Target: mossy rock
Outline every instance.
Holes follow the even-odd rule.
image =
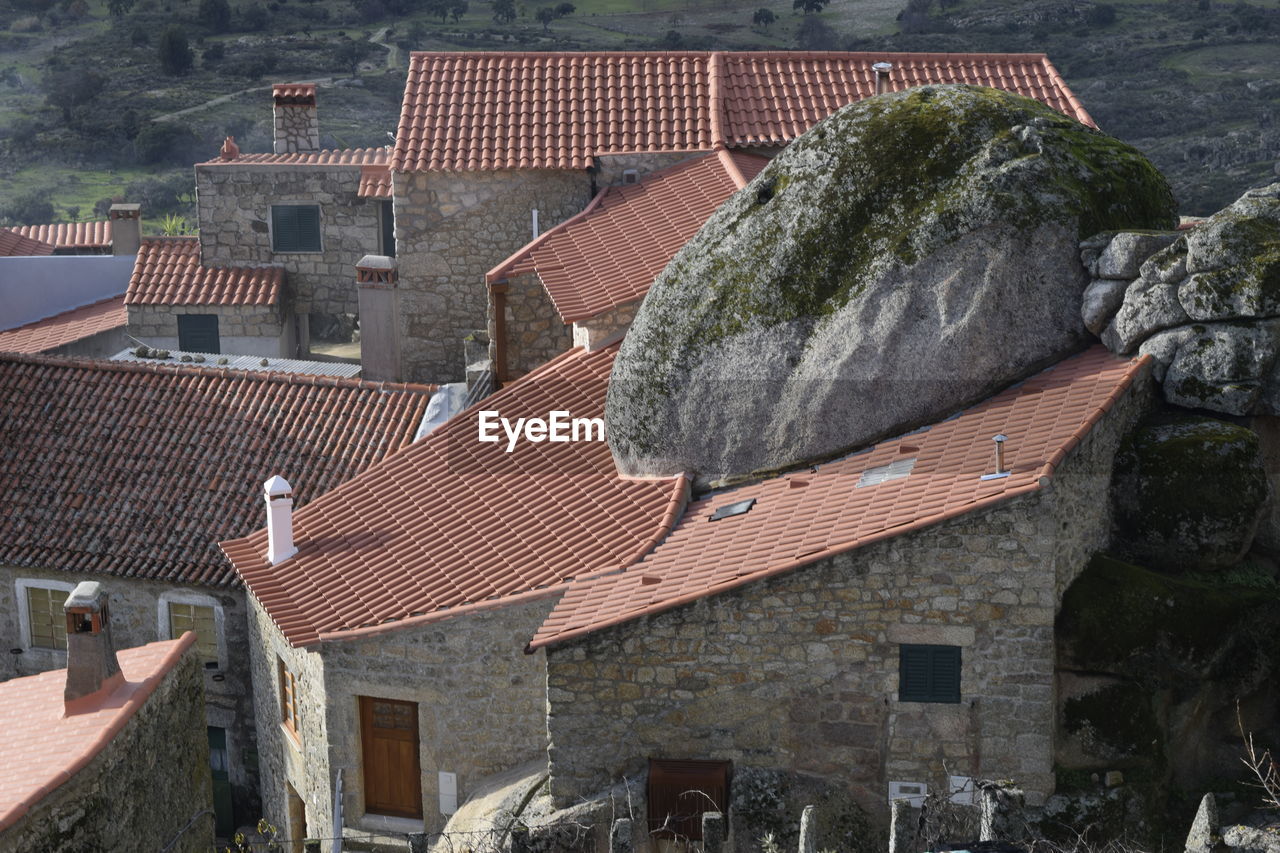
[[[1251,430],[1223,421],[1197,416],[1172,416],[1142,425],[1126,438],[1117,455],[1112,488],[1116,548],[1141,563],[1175,571],[1222,568],[1237,562],[1252,544],[1269,492],[1259,440]]]
[[[614,455],[624,473],[657,476],[690,469],[706,480],[809,461],[936,419],[1073,352],[1089,340],[1080,315],[1080,299],[1089,279],[1079,259],[1079,240],[1104,230],[1172,228],[1175,208],[1167,182],[1140,152],[1032,100],[998,90],[967,86],[923,86],[850,104],[811,129],[775,158],[750,185],[728,200],[653,283],[615,363],[606,412]]]

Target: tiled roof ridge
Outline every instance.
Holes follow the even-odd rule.
[[[719,150],[726,147],[726,136],[723,130],[723,106],[724,100],[722,92],[723,61],[724,53],[720,51],[713,51],[708,58],[708,71],[709,131],[714,150]]]
[[[1075,112],[1077,120],[1086,125],[1095,128],[1099,127],[1096,122],[1075,93],[1067,84],[1064,78],[1046,54],[1039,54],[1042,62],[1051,81],[1057,85],[1064,96]]]
[[[738,188],[739,189],[745,188],[748,182],[739,167],[732,153],[726,146],[718,146],[716,152],[718,158],[723,167]]]
[[[995,59],[1000,60],[1016,58],[1021,60],[1046,58],[1047,54],[1041,51],[1013,52],[884,51],[824,51],[779,49],[762,51],[742,50],[660,50],[540,51],[507,51],[503,50],[462,52],[454,50],[438,50],[410,51],[411,59],[416,57],[485,58],[492,57],[560,60],[585,57],[632,58],[661,60],[667,58],[708,58],[715,55],[754,58],[784,58],[815,59],[842,57],[874,57],[883,55],[916,58],[935,58],[963,56],[986,60]]]
[[[284,153],[266,152],[242,152],[236,157],[229,160],[218,157],[195,163],[195,166],[320,166],[331,168],[347,168],[356,169],[364,167],[390,165],[391,146],[374,146],[333,148]],[[367,162],[372,159],[376,161],[380,156],[385,156],[386,162]]]
[[[957,517],[1039,491],[1049,484],[1053,472],[1069,452],[1077,446],[1096,424],[1132,386],[1137,376],[1154,362],[1151,355],[1143,355],[1130,361],[1123,377],[1109,395],[1095,407],[1082,424],[1042,467],[1036,479],[1031,483],[971,501],[935,514],[809,553],[782,564],[731,578],[709,587],[699,589],[632,611],[626,611],[605,619],[558,633],[536,635],[526,647],[526,652],[531,653],[539,648],[555,645],[592,633],[682,606],[753,583],[793,571],[810,564],[948,521]],[[783,477],[796,473],[790,470]]]
[[[76,356],[0,352],[0,362],[19,363],[88,370],[184,376],[195,374],[235,380],[249,380],[271,384],[300,385],[392,392],[431,394],[439,390],[437,385],[417,383],[367,380],[355,378],[281,371],[239,369],[208,364],[124,361],[115,361]]]
[[[7,830],[29,813],[30,809],[90,764],[133,718],[177,664],[185,653],[195,644],[195,632],[187,631],[177,640],[159,641],[156,645],[171,644],[172,648],[167,651],[154,670],[128,697],[108,725],[103,728],[93,742],[83,749],[70,764],[57,775],[0,816],[0,832]]]

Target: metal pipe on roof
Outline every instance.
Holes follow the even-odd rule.
[[[889,90],[889,76],[893,67],[892,63],[882,61],[873,64],[872,68],[875,74],[875,94],[879,95]]]

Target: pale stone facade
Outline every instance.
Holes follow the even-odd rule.
[[[583,321],[574,323],[572,329],[573,346],[580,346],[592,351],[608,345],[620,339],[632,323],[640,306],[640,301],[624,304]]]
[[[532,209],[539,210],[539,226],[542,232],[582,210],[589,201],[590,181],[586,172],[547,170],[509,170],[501,171],[396,173],[393,177],[397,252],[400,272],[403,380],[437,382],[461,380],[464,373],[463,337],[488,326],[485,274],[532,239]]]
[[[213,844],[213,821],[205,812],[212,807],[209,762],[200,686],[200,666],[193,649],[188,651],[163,679],[145,703],[91,761],[34,805],[29,813],[0,835],[0,850],[48,853],[77,853],[81,851],[168,850],[178,853],[205,853]],[[21,768],[7,767],[6,772],[21,772]]]
[[[359,166],[269,165],[201,164],[196,169],[199,220],[201,225],[201,260],[205,266],[284,265],[294,314],[354,314],[358,311],[354,267],[363,255],[379,254],[379,200],[358,197],[360,170]],[[276,252],[272,250],[271,206],[275,204],[316,204],[320,206],[321,252]]]
[[[284,317],[278,306],[139,305],[128,306],[128,333],[154,348],[179,350],[178,315],[217,315],[220,352],[241,355],[257,355],[273,358],[294,358],[296,334],[292,317]]]
[[[1054,620],[1064,590],[1109,536],[1108,490],[1112,455],[1122,435],[1138,420],[1151,397],[1144,378],[1108,413],[1041,491],[660,614],[601,631],[548,650],[548,718],[552,795],[563,806],[626,778],[642,777],[647,757],[731,760],[735,765],[815,774],[840,781],[863,808],[884,815],[889,781],[946,785],[946,774],[1015,779],[1034,801],[1052,792],[1055,713]],[[961,647],[961,701],[958,705],[898,701],[899,646],[904,642]]]
[[[458,801],[462,802],[480,779],[545,755],[545,658],[524,654],[523,647],[551,608],[549,599],[459,616],[421,626],[395,627],[363,638],[325,642],[311,649],[292,648],[256,602],[251,603],[252,658],[261,754],[263,809],[267,819],[281,826],[287,818],[287,793],[290,787],[305,801],[308,833],[330,835],[334,776],[343,769],[345,825],[353,828],[378,826],[366,812],[363,791],[359,700],[361,696],[415,702],[418,712],[423,817],[419,830],[439,833],[446,820],[439,807],[439,771],[456,773]],[[296,676],[300,700],[300,732],[297,738],[282,725],[278,666],[281,661]]]
[[[26,587],[53,585],[68,592],[82,581],[102,581],[109,591],[113,638],[118,648],[130,648],[169,638],[167,601],[213,606],[220,634],[218,667],[204,669],[205,718],[207,725],[226,729],[229,767],[235,813],[242,821],[253,822],[259,809],[253,686],[248,666],[249,654],[244,591],[237,589],[217,589],[87,573],[0,566],[0,642],[4,649],[23,649],[21,654],[5,654],[0,662],[0,681],[66,667],[66,651],[32,647],[26,627]]]

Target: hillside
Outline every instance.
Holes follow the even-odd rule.
[[[1183,214],[1209,214],[1236,196],[1243,187],[1272,177],[1280,150],[1280,0],[1171,0],[1167,2],[1059,0],[893,0],[832,0],[820,13],[804,15],[783,0],[714,3],[709,0],[588,0],[550,5],[502,0],[435,0],[419,5],[391,0],[4,0],[0,10],[0,220],[89,219],[105,199],[126,197],[146,204],[154,225],[161,213],[190,214],[191,162],[214,155],[223,136],[234,134],[246,152],[269,148],[269,82],[288,79],[321,79],[336,84],[322,93],[322,145],[360,146],[384,144],[395,127],[407,49],[538,49],[781,48],[955,51],[1042,51],[1048,53],[1103,128],[1145,151],[1172,180]],[[761,8],[773,13],[773,23],[752,23]]]

